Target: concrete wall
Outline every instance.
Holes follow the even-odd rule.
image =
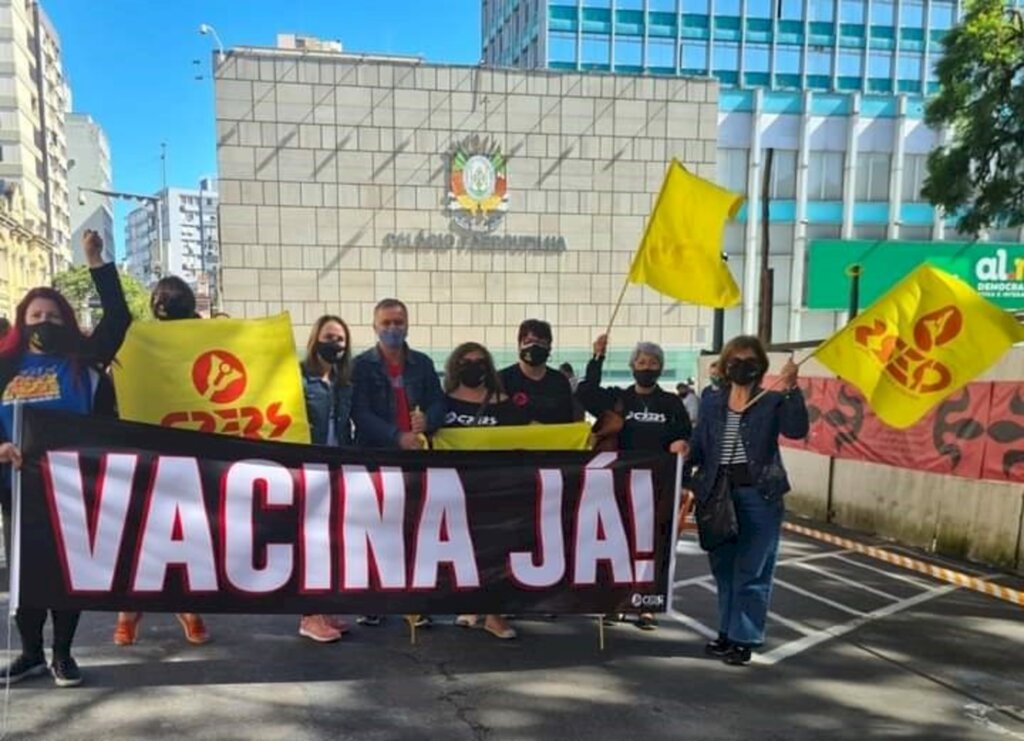
[[[1024,572],[1024,484],[979,480],[892,467],[874,463],[835,459],[811,452],[784,447],[783,456],[794,488],[787,498],[788,509],[794,513],[900,542],[942,554]],[[1024,377],[1024,348],[1014,348],[980,380],[1018,381]],[[833,377],[828,370],[812,359],[801,368],[802,375]],[[772,356],[772,371],[777,371],[789,356],[780,353]],[[710,358],[705,358],[701,368],[704,378]]]

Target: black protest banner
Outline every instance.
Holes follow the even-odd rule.
[[[84,418],[27,408],[24,412],[22,490],[20,605],[64,609],[276,613],[578,613],[660,611],[667,608],[676,458],[658,453],[351,451],[246,440],[116,421]]]

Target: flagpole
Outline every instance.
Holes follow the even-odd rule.
[[[624,282],[616,303],[613,309],[605,334],[610,335],[611,330],[623,301],[626,292],[628,288],[629,282],[628,273]]]
[[[783,378],[779,377],[769,386],[763,389],[750,400],[746,403],[741,411],[747,410],[768,393],[778,388]],[[795,364],[798,369],[816,354],[825,344],[816,348],[805,357]],[[793,359],[791,354],[790,360]]]

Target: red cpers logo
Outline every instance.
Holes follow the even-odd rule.
[[[227,404],[235,401],[242,396],[246,388],[247,376],[245,366],[236,356],[223,350],[212,350],[204,353],[197,358],[192,367],[192,380],[197,390],[204,399],[216,404]]]
[[[265,437],[271,439],[281,438],[293,422],[291,416],[281,411],[282,402],[276,401],[269,404],[264,411],[255,406],[234,407],[229,405],[239,400],[246,391],[248,377],[246,367],[239,358],[230,352],[218,349],[205,352],[196,358],[192,366],[191,379],[198,394],[211,405],[224,406],[210,410],[180,411],[168,413],[161,421],[162,426],[179,427],[205,432],[262,439],[264,425],[271,425],[272,429]]]
[[[881,319],[875,319],[871,326],[863,325],[855,328],[855,341],[866,349],[884,366],[886,374],[899,385],[909,390],[920,394],[942,392],[952,384],[953,378],[951,370],[944,364],[929,356],[930,352],[951,342],[963,333],[964,325],[963,314],[957,306],[949,305],[918,318],[913,329],[913,347],[898,336],[898,332]]]

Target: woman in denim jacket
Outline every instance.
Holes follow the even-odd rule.
[[[717,587],[720,625],[718,638],[705,647],[708,653],[733,665],[747,664],[752,649],[762,646],[784,511],[783,497],[790,488],[778,446],[779,434],[791,439],[805,438],[809,430],[808,414],[802,394],[796,385],[798,369],[791,359],[781,371],[781,391],[769,391],[750,404],[761,392],[761,383],[770,363],[759,339],[742,335],[727,343],[717,364],[725,379],[720,391],[703,395],[689,462],[699,469],[694,479],[697,501],[708,501],[719,476],[729,477],[739,528],[738,540],[720,545],[708,554]]]
[[[347,447],[353,444],[351,415],[352,403],[352,387],[350,383],[350,333],[346,324],[339,316],[323,315],[313,324],[307,344],[306,356],[301,365],[305,398],[312,444]],[[304,615],[300,621],[299,634],[316,642],[331,642],[339,640],[348,627],[344,621],[328,615]]]

